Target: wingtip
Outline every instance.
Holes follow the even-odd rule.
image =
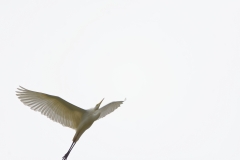
[[[20,90],[21,89],[25,89],[25,88],[19,85]]]
[[[27,90],[28,89],[23,88],[25,87],[19,86],[16,91],[15,91],[17,96],[18,96],[23,93],[23,92]]]
[[[17,89],[21,91],[23,90],[27,90],[27,89],[19,85],[19,87]]]
[[[21,86],[19,85],[16,91],[14,92],[16,92],[16,96],[19,97],[19,95],[21,92]]]

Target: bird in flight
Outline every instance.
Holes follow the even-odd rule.
[[[72,129],[77,130],[72,140],[72,144],[67,152],[62,158],[62,160],[66,160],[74,146],[81,136],[87,129],[91,127],[94,122],[99,119],[104,117],[119,107],[125,101],[115,101],[108,104],[100,108],[99,108],[101,104],[104,99],[101,100],[94,108],[86,110],[78,107],[70,103],[59,97],[43,93],[32,91],[24,88],[20,86],[16,92],[18,97],[22,103],[29,107],[33,110],[40,112],[52,120]]]

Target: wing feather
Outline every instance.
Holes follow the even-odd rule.
[[[119,107],[120,107],[120,105],[125,101],[114,101],[116,102],[112,102],[104,106],[98,110],[100,113],[100,115],[98,119],[102,118],[109,114]]]
[[[80,108],[66,101],[59,97],[29,90],[24,88],[20,86],[18,89],[16,96],[17,95],[21,102],[30,107],[32,110],[37,111],[41,113],[46,116],[52,120],[70,128],[75,129],[77,128],[79,124],[84,113],[86,113],[86,110]]]

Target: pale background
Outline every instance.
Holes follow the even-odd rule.
[[[74,130],[64,127],[33,111],[19,101],[15,95],[16,88],[20,85],[28,89],[59,96],[80,107],[87,109],[93,107],[104,97],[104,104],[116,100],[128,99],[122,106],[110,115],[96,122],[80,139],[70,155],[69,160],[164,160],[240,160],[240,7],[239,0],[213,0],[191,1],[183,0],[145,1],[123,0],[119,1],[107,0],[87,0],[65,1],[61,0],[29,1],[14,1],[0,0],[0,68],[1,78],[0,105],[1,109],[0,124],[0,158],[8,160],[60,160],[70,146]]]

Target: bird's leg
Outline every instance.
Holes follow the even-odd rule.
[[[73,142],[70,147],[68,151],[64,156],[62,160],[67,160],[67,158],[69,155],[71,151],[76,143],[77,142]]]

